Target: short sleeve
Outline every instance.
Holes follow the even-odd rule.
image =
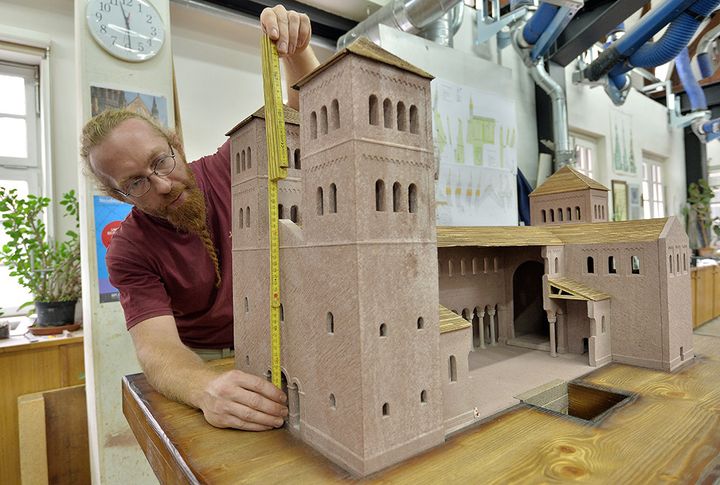
[[[110,283],[120,291],[120,302],[123,309],[128,330],[138,323],[150,318],[165,315],[173,315],[169,297],[159,275],[153,272],[151,268],[143,265],[140,260],[117,254],[117,247],[114,243],[110,247],[116,251],[109,251],[106,260],[108,268]]]

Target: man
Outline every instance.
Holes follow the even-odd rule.
[[[214,426],[261,431],[281,426],[287,413],[286,396],[265,379],[236,370],[220,373],[206,366],[198,354],[233,348],[231,241],[230,149],[228,141],[214,154],[188,164],[178,137],[150,120],[124,110],[112,110],[96,116],[83,129],[82,157],[99,186],[111,196],[135,206],[113,238],[107,256],[110,280],[119,290],[128,328],[139,360],[151,384],[167,397],[201,409],[207,421]],[[288,87],[319,64],[310,47],[310,23],[307,16],[276,6],[261,13],[261,27],[276,43],[285,68]],[[298,94],[289,88],[289,106],[298,109]]]

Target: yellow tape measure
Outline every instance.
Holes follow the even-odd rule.
[[[270,321],[271,343],[271,364],[272,382],[276,387],[281,388],[280,342],[280,285],[279,252],[278,199],[278,180],[287,177],[287,158],[286,137],[280,75],[279,60],[277,49],[267,35],[262,35],[262,71],[264,92],[268,170],[268,203],[269,225],[270,255]]]

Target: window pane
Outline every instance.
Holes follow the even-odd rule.
[[[26,121],[23,119],[0,117],[0,157],[4,157],[27,158],[27,132]]]
[[[16,76],[0,75],[0,113],[25,116],[26,112],[24,78]]]

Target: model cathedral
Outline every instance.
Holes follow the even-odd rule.
[[[563,353],[587,354],[587,366],[618,362],[671,371],[693,357],[688,239],[676,218],[607,223],[607,188],[566,166],[531,194],[532,227],[435,228],[435,161],[432,141],[430,91],[432,76],[361,38],[298,82],[301,111],[285,110],[289,166],[287,178],[279,182],[282,380],[289,399],[288,429],[339,465],[362,477],[443,443],[446,435],[485,418],[483,386],[488,374],[473,364],[473,357],[494,346],[514,345],[545,350],[548,359]],[[262,108],[232,129],[233,278],[236,368],[258,375],[270,375],[268,190],[264,118]],[[521,372],[491,379],[523,379]]]

